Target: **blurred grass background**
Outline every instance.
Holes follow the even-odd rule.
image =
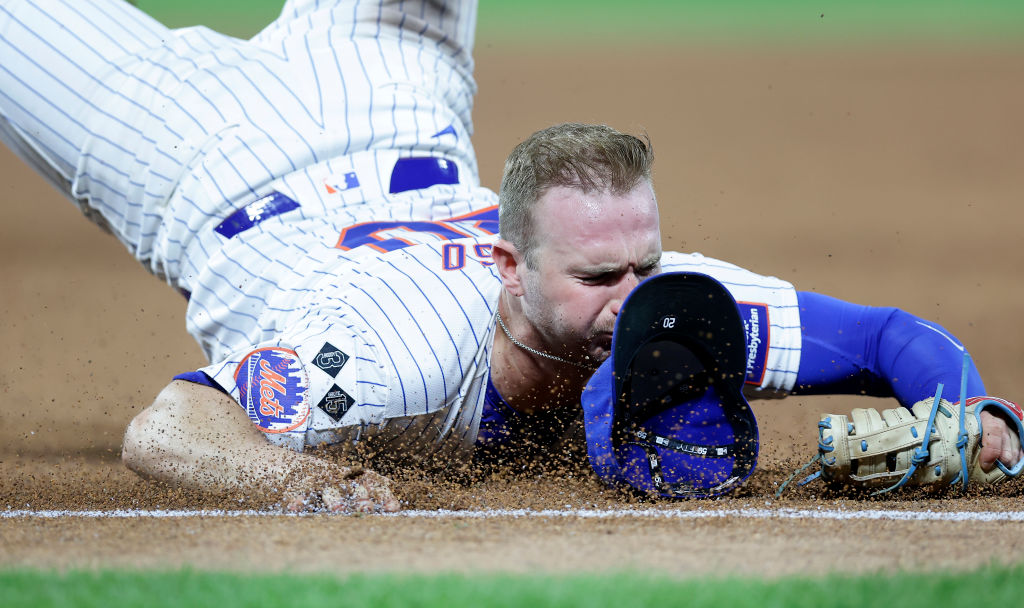
[[[326,574],[244,574],[187,570],[162,572],[99,570],[56,572],[24,570],[0,571],[0,586],[11,606],[68,608],[82,605],[108,608],[202,606],[315,606],[437,608],[464,606],[557,608],[666,607],[760,607],[817,608],[830,593],[829,608],[893,605],[903,608],[933,608],[972,605],[995,606],[1015,605],[1023,590],[1022,567],[994,564],[969,573],[886,573],[789,577],[773,580],[717,576],[677,580],[651,573],[639,572],[564,575],[483,573],[423,575],[396,573],[366,573],[339,577]]]
[[[623,44],[644,43],[807,44],[949,44],[1024,45],[1024,3],[1019,0],[826,0],[634,0],[626,3],[619,0],[482,0],[479,11],[478,40],[497,44],[508,42]],[[283,0],[220,0],[214,3],[197,0],[138,0],[138,6],[172,28],[201,24],[237,37],[250,37],[279,14]]]

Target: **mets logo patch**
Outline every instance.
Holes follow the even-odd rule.
[[[306,373],[294,351],[277,347],[256,349],[244,357],[235,372],[235,383],[239,390],[239,401],[254,424],[266,433],[284,433],[297,428],[305,422],[309,415],[308,390],[309,384]]]

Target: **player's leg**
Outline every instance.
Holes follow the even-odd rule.
[[[190,162],[198,155],[210,136],[194,115],[170,123],[165,116],[180,108],[177,98],[189,74],[199,69],[196,57],[220,45],[239,42],[199,28],[174,32],[122,0],[13,0],[0,5],[0,138],[82,209],[85,214],[113,232],[139,260],[154,260],[153,269],[163,264],[161,251],[154,251],[154,240],[165,224],[172,222],[165,206]]]
[[[0,137],[18,155],[70,198],[81,154],[88,139],[103,135],[91,132],[86,123],[90,114],[105,109],[95,107],[96,92],[105,86],[104,79],[122,58],[130,56],[138,50],[160,44],[168,29],[121,0],[101,2],[22,1],[4,2],[0,7],[0,54],[5,58],[0,64]],[[119,149],[120,142],[112,142],[112,150]],[[125,159],[131,159],[130,151],[124,150]]]
[[[269,50],[289,56],[296,69],[311,86],[317,87],[336,121],[327,128],[344,134],[335,153],[341,155],[372,149],[395,149],[406,155],[449,157],[466,168],[462,183],[478,183],[475,155],[470,142],[472,101],[477,87],[472,77],[472,55],[477,9],[475,0],[411,0],[390,3],[381,0],[289,0],[278,19],[251,41]]]

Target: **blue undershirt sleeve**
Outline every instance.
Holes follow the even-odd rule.
[[[214,388],[226,394],[230,394],[207,374],[201,371],[189,371],[174,376],[173,380],[182,380],[209,387]]]
[[[860,394],[883,397],[894,397],[906,407],[934,395],[937,383],[944,383],[943,397],[951,401],[959,400],[963,352],[963,345],[942,327],[895,308],[862,306],[811,292],[798,292],[802,331],[801,361],[793,394]],[[983,396],[986,389],[972,360],[968,377],[967,396]]]

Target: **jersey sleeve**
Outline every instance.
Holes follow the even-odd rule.
[[[721,282],[729,291],[736,301],[744,323],[747,350],[746,383],[748,397],[773,397],[793,390],[800,364],[801,346],[801,329],[797,292],[791,284],[775,277],[760,275],[726,262],[706,257],[698,253],[664,252],[662,259],[662,271],[667,272],[696,272],[706,274]]]
[[[951,401],[958,399],[965,359],[963,343],[943,327],[896,308],[863,306],[816,293],[798,292],[803,336],[801,364],[794,393],[803,394],[861,394],[882,397],[895,397],[905,408],[934,395],[938,384],[945,386],[943,396]],[[984,383],[973,361],[967,357],[967,396],[986,395]]]
[[[222,362],[202,369],[232,396],[272,442],[296,449],[323,443],[335,444],[372,435],[400,449],[437,451],[450,444],[473,446],[477,433],[493,333],[493,316],[500,284],[495,275],[479,240],[466,239],[408,248],[361,260],[360,264],[323,272],[323,279],[301,298],[303,304],[286,316],[267,342],[235,351]]]
[[[275,339],[234,353],[223,361],[199,370],[206,374],[244,409],[250,419],[273,444],[301,451],[316,431],[382,421],[390,393],[391,380],[389,369],[379,361],[378,350],[355,331],[324,328],[313,324],[294,332],[283,334]]]

